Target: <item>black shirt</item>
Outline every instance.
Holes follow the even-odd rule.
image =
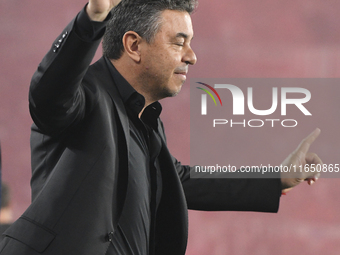
[[[145,104],[145,100],[143,96],[136,92],[133,88],[119,73],[108,59],[106,59],[107,64],[117,87],[126,109],[129,119],[130,136],[129,147],[129,173],[127,195],[121,218],[118,224],[118,230],[115,234],[114,239],[114,250],[115,254],[151,254],[154,247],[154,222],[156,213],[156,209],[160,199],[161,193],[161,179],[159,165],[157,158],[161,148],[161,139],[158,133],[158,119],[162,109],[160,104],[156,102],[145,108],[142,114],[141,118],[138,117]]]

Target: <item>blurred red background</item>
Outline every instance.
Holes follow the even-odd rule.
[[[262,77],[319,78],[340,77],[340,2],[335,0],[261,0],[255,1],[237,0],[200,0],[198,9],[192,16],[195,34],[192,46],[198,58],[196,66],[190,68],[189,77],[202,78],[224,77],[251,78]],[[201,255],[290,254],[340,254],[340,226],[339,179],[322,179],[312,188],[302,184],[282,199],[279,214],[227,212],[190,212],[188,255]],[[0,5],[0,130],[3,164],[3,180],[10,185],[15,219],[19,217],[30,203],[30,156],[29,141],[31,120],[29,115],[27,98],[30,79],[39,63],[59,33],[84,5],[87,1],[45,0],[20,1],[16,0],[1,0]],[[185,164],[189,164],[190,109],[189,98],[189,81],[187,81],[177,98],[164,99],[162,117],[166,129],[169,147],[174,155]],[[319,138],[337,136],[338,134],[323,133]],[[287,144],[296,145],[296,140],[287,138]],[[337,156],[339,148],[333,148],[330,152]],[[245,155],[252,153],[245,148]],[[96,59],[102,54],[99,49]],[[333,102],[335,107],[339,107],[339,103]]]

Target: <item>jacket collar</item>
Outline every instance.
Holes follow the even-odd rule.
[[[98,76],[97,76],[100,81],[101,85],[104,87],[110,96],[116,108],[120,121],[122,125],[126,141],[127,149],[129,152],[129,145],[128,141],[130,136],[129,131],[129,121],[127,117],[127,113],[125,108],[124,103],[117,88],[113,78],[110,72],[104,57],[103,57],[97,61],[93,66],[96,70],[98,72]],[[109,80],[108,77],[112,77]]]

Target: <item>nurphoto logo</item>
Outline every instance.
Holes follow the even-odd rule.
[[[240,116],[245,115],[245,100],[247,103],[248,111],[252,114],[258,116],[269,116],[279,110],[281,116],[287,116],[287,106],[290,105],[296,106],[294,110],[298,109],[303,115],[308,116],[312,115],[305,105],[305,104],[311,100],[311,92],[307,89],[299,87],[272,87],[271,92],[271,104],[270,108],[264,109],[259,109],[255,108],[254,103],[253,87],[246,87],[246,95],[239,86],[228,84],[215,84],[212,86],[202,82],[195,82],[206,87],[207,88],[196,87],[205,92],[201,97],[201,116],[208,115],[207,93],[217,107],[217,103],[214,94],[218,99],[221,106],[230,107],[228,104],[222,105],[222,100],[220,95],[225,95],[226,93],[231,93],[232,99],[232,116]],[[220,119],[213,119],[213,127],[220,125],[224,125],[228,124],[232,127],[237,125],[253,127],[262,127],[267,123],[274,127],[277,122],[280,122],[282,127],[295,127],[298,125],[298,121],[294,119],[272,119],[268,118],[264,119],[253,119],[238,121],[237,122],[232,119],[218,118]],[[293,94],[295,98],[288,96]],[[209,109],[209,111],[213,111],[213,109]]]

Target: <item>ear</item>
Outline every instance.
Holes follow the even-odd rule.
[[[125,33],[122,40],[124,48],[125,51],[132,60],[138,63],[138,61],[139,63],[141,58],[140,49],[140,43],[142,42],[142,38],[135,32],[133,31],[129,31]]]

